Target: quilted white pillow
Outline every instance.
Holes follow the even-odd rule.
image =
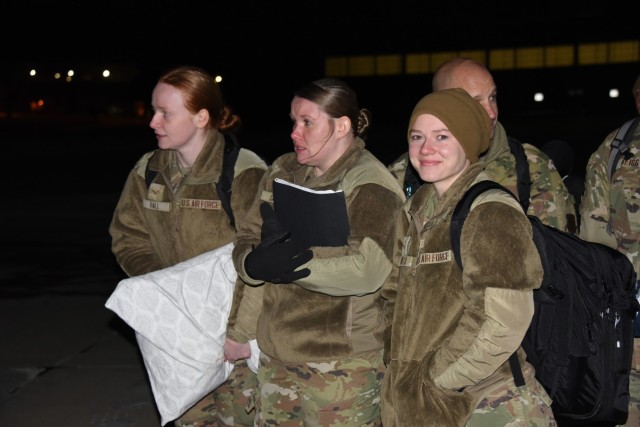
[[[122,280],[104,305],[113,311],[134,329],[150,381],[155,400],[164,425],[182,415],[186,410],[227,379],[233,367],[232,363],[224,361],[223,349],[228,315],[230,310],[236,277],[236,273],[231,260],[232,243],[213,250],[171,267]],[[257,371],[259,351],[255,340],[251,342],[252,356],[248,362],[251,369]]]

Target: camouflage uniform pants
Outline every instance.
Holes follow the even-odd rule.
[[[256,403],[256,426],[277,426],[281,427],[312,426],[352,427],[357,426],[381,426],[380,411],[380,389],[384,373],[384,367],[381,352],[375,352],[364,357],[327,362],[296,364],[283,364],[262,354],[258,374],[259,391]]]
[[[547,393],[539,382],[533,378],[533,370],[526,367],[523,371],[526,384],[520,387],[516,386],[513,380],[501,387],[492,391],[480,401],[465,427],[494,427],[498,426],[521,427],[556,427],[557,425],[550,406],[552,401]]]
[[[635,338],[631,373],[630,375],[629,390],[630,397],[628,421],[623,425],[631,427],[631,426],[638,427],[640,426],[640,338]]]
[[[211,393],[206,396],[183,414],[174,424],[177,427],[234,426],[244,426],[253,427],[255,414],[253,407],[253,395],[257,386],[257,378],[255,373],[250,370],[245,360],[236,361],[234,368],[231,372],[229,378]]]

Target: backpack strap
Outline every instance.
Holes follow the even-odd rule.
[[[151,170],[149,166],[151,160],[155,154],[155,151],[147,160],[146,166],[145,169],[145,179],[147,190],[157,175],[158,171],[154,170]]]
[[[451,244],[455,259],[461,270],[462,266],[460,251],[460,244],[462,228],[465,220],[475,199],[481,194],[491,189],[499,189],[504,191],[517,199],[513,193],[503,186],[496,182],[488,180],[484,180],[476,183],[469,188],[455,207],[452,215],[450,227],[450,236]],[[525,383],[517,353],[515,352],[509,356],[509,362],[515,384],[519,387],[525,385]],[[528,164],[527,166],[527,174],[528,172]]]
[[[517,184],[518,199],[525,213],[527,213],[530,202],[530,190],[532,185],[529,168],[529,164],[522,143],[514,138],[508,137],[507,139],[511,153],[514,155],[516,162]]]
[[[611,143],[611,151],[608,166],[608,176],[610,181],[611,179],[621,155],[626,153],[628,149],[628,144],[634,133],[637,126],[640,121],[640,116],[625,122],[617,131]]]
[[[231,205],[231,188],[234,177],[234,167],[240,151],[240,146],[235,135],[226,133],[224,134],[225,143],[223,155],[222,171],[216,187],[217,192],[222,206],[229,218],[231,226],[235,228],[235,221]]]

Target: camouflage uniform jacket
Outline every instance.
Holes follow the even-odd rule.
[[[581,224],[579,235],[582,239],[601,243],[613,248],[625,254],[634,266],[636,272],[640,272],[640,160],[640,127],[638,127],[629,143],[627,154],[620,157],[611,181],[608,176],[608,165],[612,141],[617,129],[609,134],[594,153],[590,157],[587,165],[585,179],[585,189],[580,206]]]
[[[226,213],[222,207],[215,187],[222,169],[224,138],[219,132],[213,132],[198,156],[190,172],[172,189],[172,171],[178,171],[175,151],[158,149],[143,155],[129,174],[116,207],[109,230],[112,240],[112,251],[122,269],[131,277],[168,267],[229,243],[233,240],[235,232]],[[231,204],[236,218],[245,212],[254,199],[258,184],[267,166],[261,158],[249,150],[241,149],[235,166],[232,187]],[[148,189],[145,180],[145,171],[149,158],[155,153],[149,163],[150,169],[158,172]]]
[[[238,222],[238,232],[232,257],[239,276],[251,286],[245,286],[242,295],[235,294],[233,304],[239,306],[236,329],[244,331],[249,336],[241,337],[230,333],[233,339],[240,341],[249,338],[253,327],[261,351],[273,358],[285,363],[300,363],[312,361],[333,361],[382,350],[382,301],[379,294],[383,282],[391,269],[392,234],[395,213],[400,211],[404,198],[400,189],[385,166],[367,150],[362,139],[356,138],[347,150],[323,175],[316,177],[311,167],[301,165],[297,162],[295,153],[288,153],[276,159],[265,175],[261,184],[262,196],[255,202],[242,222]],[[255,281],[244,270],[244,258],[260,240],[262,220],[258,207],[263,201],[272,202],[272,186],[275,178],[280,178],[308,188],[321,189],[344,190],[349,220],[350,232],[347,245],[338,247],[313,247],[314,258],[302,267],[310,268],[310,276],[289,284],[274,284]],[[233,326],[237,319],[230,319]]]
[[[382,412],[384,426],[463,426],[484,394],[513,382],[508,357],[518,350],[524,372],[524,354],[520,346],[533,315],[533,290],[540,286],[543,274],[541,262],[532,238],[531,226],[518,202],[503,192],[493,190],[481,195],[474,203],[462,230],[460,251],[464,270],[460,270],[453,255],[450,240],[450,222],[453,209],[464,193],[474,182],[490,178],[482,169],[481,162],[470,166],[439,199],[432,185],[425,184],[405,204],[403,214],[398,219],[395,235],[394,268],[383,287],[382,295],[386,300],[385,361],[387,365],[382,392]]]
[[[535,146],[524,143],[523,147],[529,163],[529,171],[531,179],[530,203],[527,214],[537,216],[543,223],[576,235],[576,216],[574,198],[567,188],[552,162],[547,155]],[[518,195],[517,188],[516,159],[509,149],[506,133],[502,125],[498,122],[488,151],[480,158],[485,164],[485,169],[493,176],[494,180],[511,190],[514,194]],[[406,153],[389,165],[389,169],[402,187],[408,161],[408,157]]]

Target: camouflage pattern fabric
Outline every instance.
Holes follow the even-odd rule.
[[[628,416],[627,421],[624,425],[626,427],[636,427],[640,426],[640,374],[637,370],[633,370],[630,376],[630,384],[629,388],[630,396],[629,412]]]
[[[612,131],[590,157],[586,167],[585,189],[580,206],[581,223],[579,235],[582,239],[604,244],[625,254],[632,263],[636,272],[640,272],[640,175],[639,171],[640,161],[640,127],[638,127],[629,143],[629,149],[626,155],[621,156],[611,180],[608,175],[608,164],[612,140],[617,130]],[[640,339],[636,338],[634,342],[633,362],[629,388],[630,396],[629,414],[626,426],[640,426]]]
[[[262,354],[258,377],[259,387],[261,393],[256,402],[256,426],[323,426],[342,427],[365,426],[381,426],[380,411],[380,389],[384,373],[384,366],[381,352],[375,352],[364,358],[354,358],[328,362],[285,365]]]
[[[529,164],[529,171],[532,184],[530,191],[530,203],[527,214],[538,217],[545,224],[572,234],[578,234],[574,198],[565,185],[559,173],[548,156],[538,148],[532,145],[524,143],[523,147]],[[489,151],[480,159],[486,163],[485,170],[491,174],[495,181],[506,187],[515,194],[518,194],[517,188],[516,160],[509,148],[506,133],[500,123],[497,123]]]
[[[537,148],[528,144],[523,144],[529,163],[532,185],[531,189],[530,204],[527,214],[538,217],[545,224],[572,234],[577,234],[577,225],[574,198],[564,184],[559,174],[549,159]],[[509,188],[512,192],[517,193],[517,178],[515,174],[515,158],[511,156],[502,156],[493,163],[487,165],[486,170],[492,174],[496,181]]]
[[[627,422],[619,427],[636,427],[640,426],[640,338],[634,338],[634,350],[632,364],[632,369],[629,380],[629,392],[630,396],[629,411]]]
[[[534,380],[521,387],[517,387],[513,381],[493,391],[480,401],[465,427],[494,427],[498,426],[521,427],[556,427],[557,425],[550,406],[551,400],[541,384]]]
[[[228,379],[211,393],[193,406],[173,424],[177,427],[236,426],[245,426],[250,427],[254,426],[255,411],[253,407],[254,393],[257,388],[257,375],[250,370],[245,360],[238,360]]]
[[[411,189],[405,188],[404,177],[405,177],[406,169],[409,163],[408,152],[406,152],[400,156],[387,166],[388,168],[400,186],[402,188],[406,198],[408,198],[415,193],[415,189]]]
[[[585,191],[580,206],[580,210],[582,221],[580,232],[580,237],[586,240],[593,241],[605,244],[625,254],[633,264],[636,272],[640,272],[640,175],[639,171],[640,161],[640,125],[629,143],[629,150],[627,154],[621,157],[611,180],[609,180],[607,169],[611,147],[611,141],[616,131],[611,132],[597,150],[591,155],[587,164],[585,180]]]

